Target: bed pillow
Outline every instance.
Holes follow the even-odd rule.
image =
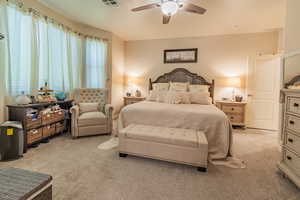
[[[100,107],[99,103],[79,103],[80,113],[93,112],[98,112],[99,110],[99,105]]]
[[[160,91],[157,96],[156,98],[156,102],[165,103],[167,94],[169,92],[161,91]]]
[[[189,83],[174,82],[170,82],[170,89],[169,89],[170,91],[183,92],[187,92],[188,87]]]
[[[161,91],[154,90],[150,91],[150,92],[147,98],[147,101],[152,101],[161,102],[165,102],[165,99],[168,92],[166,91]]]
[[[172,104],[179,104],[181,103],[181,99],[180,95],[176,92],[169,91],[166,96],[165,101],[165,103]]]
[[[201,92],[203,93],[197,92],[190,92],[190,100],[192,104],[210,105],[212,104],[212,98],[211,98],[209,93],[207,92]]]
[[[166,96],[165,99],[165,103],[172,104],[191,104],[190,98],[190,94],[187,92],[177,92],[169,91]]]
[[[156,91],[168,91],[169,89],[169,85],[170,87],[169,83],[155,83],[151,86],[153,86],[153,90]]]
[[[207,85],[188,85],[189,91],[190,92],[209,92],[209,86]]]

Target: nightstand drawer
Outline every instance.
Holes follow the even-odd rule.
[[[290,115],[286,115],[286,128],[295,132],[300,136],[300,118],[295,116]]]
[[[285,140],[285,145],[296,152],[300,154],[300,137],[299,137],[288,132],[285,134],[287,134],[285,139],[286,141]]]
[[[243,107],[241,106],[228,105],[224,105],[223,104],[222,109],[225,113],[243,113]]]
[[[296,114],[300,114],[300,98],[298,97],[299,98],[295,97],[288,97],[287,102],[287,112],[295,113]]]
[[[233,124],[238,123],[243,123],[244,119],[243,121],[243,116],[241,115],[236,114],[226,113],[226,114],[230,120]]]
[[[300,176],[300,157],[294,153],[286,149],[282,150],[284,151],[283,156],[283,162],[290,168],[294,171],[296,175]]]

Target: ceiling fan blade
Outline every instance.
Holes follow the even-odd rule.
[[[155,8],[160,7],[160,4],[154,3],[152,4],[145,5],[143,6],[137,7],[131,10],[131,11],[136,12],[136,11],[140,11],[148,9],[152,9]]]
[[[170,22],[171,16],[165,15],[163,15],[163,24],[168,24]]]
[[[204,14],[207,10],[203,8],[193,4],[189,3],[185,3],[182,7],[182,9],[188,12],[190,12],[198,14]]]

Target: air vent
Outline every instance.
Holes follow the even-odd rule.
[[[119,0],[102,0],[104,4],[110,7],[119,7],[120,4]]]

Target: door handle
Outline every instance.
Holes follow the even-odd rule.
[[[255,95],[250,94],[246,95],[249,97],[253,97]]]

